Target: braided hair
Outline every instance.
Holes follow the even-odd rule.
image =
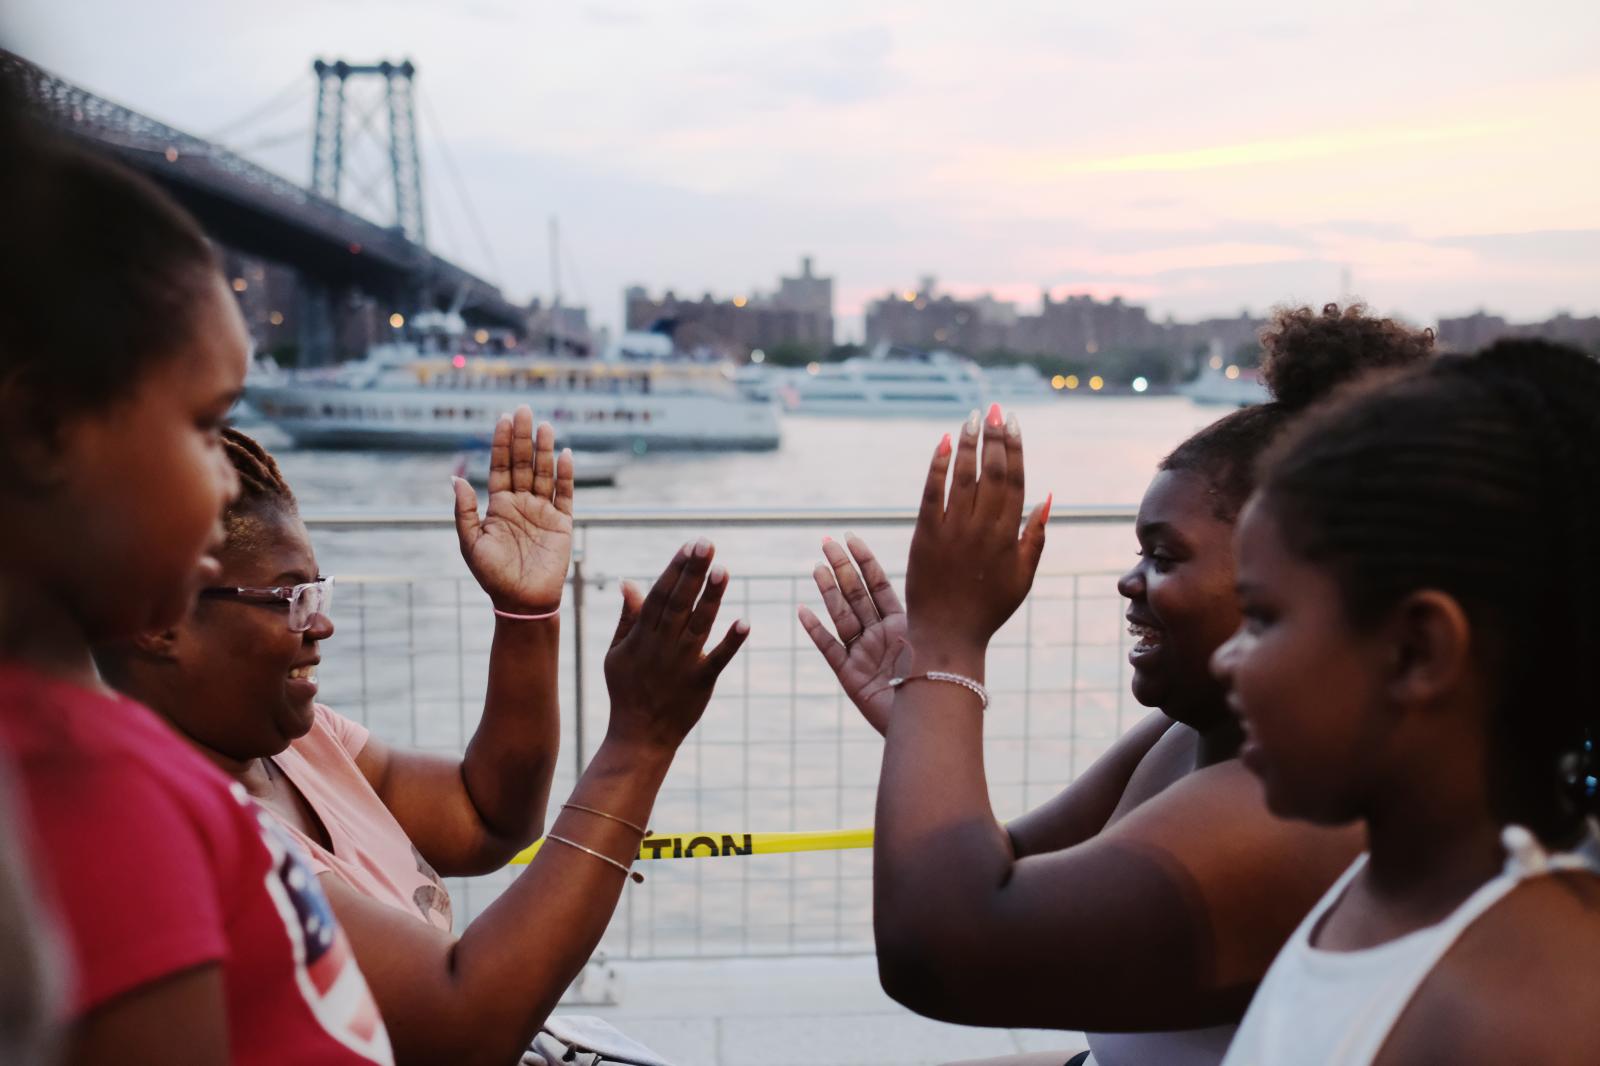
[[[258,531],[258,520],[264,517],[298,513],[297,503],[293,493],[274,459],[258,441],[232,427],[225,427],[221,433],[226,454],[238,477],[240,488],[239,495],[228,508],[224,516],[228,545],[247,547],[253,544]]]
[[[1600,527],[1600,364],[1576,349],[1538,341],[1502,342],[1475,356],[1445,355],[1390,383],[1357,389],[1294,426],[1262,461],[1260,496],[1295,555],[1330,569],[1339,582],[1346,614],[1356,626],[1373,623],[1413,590],[1435,589],[1453,597],[1467,614],[1492,686],[1491,739],[1496,764],[1490,784],[1498,814],[1554,842],[1571,836],[1581,816],[1596,807],[1592,743],[1600,724],[1600,700],[1592,674],[1600,654],[1600,632],[1594,620],[1597,579],[1587,561]],[[1559,574],[1539,575],[1537,568],[1564,561]]]
[[[1192,435],[1162,461],[1160,470],[1198,472],[1208,481],[1216,518],[1231,523],[1255,487],[1256,461],[1287,424],[1300,412],[1366,372],[1412,365],[1432,354],[1434,337],[1431,330],[1414,330],[1390,319],[1371,316],[1360,302],[1343,307],[1329,302],[1318,313],[1309,307],[1279,309],[1261,335],[1263,354],[1261,373],[1273,401],[1233,412]]]

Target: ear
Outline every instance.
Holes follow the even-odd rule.
[[[1420,590],[1407,596],[1393,609],[1389,628],[1392,673],[1389,684],[1390,693],[1400,703],[1412,706],[1429,703],[1459,686],[1472,668],[1472,627],[1466,612],[1454,597],[1436,590]]]
[[[135,653],[145,658],[165,662],[176,662],[180,639],[178,629],[168,629],[155,633],[143,634],[128,640],[128,645]]]
[[[62,452],[64,433],[61,419],[45,411],[15,378],[0,380],[0,421],[3,452],[11,457],[9,475],[20,480],[27,489],[37,491],[52,489],[61,479],[61,470],[68,463]]]

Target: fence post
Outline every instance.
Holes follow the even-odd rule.
[[[586,763],[584,722],[585,696],[584,615],[585,583],[582,552],[574,553],[572,565],[572,608],[574,652],[574,723],[575,783],[582,776]]]

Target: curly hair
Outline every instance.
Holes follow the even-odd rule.
[[[1595,801],[1592,742],[1600,726],[1600,695],[1595,686],[1600,637],[1593,610],[1600,580],[1584,562],[1600,534],[1600,364],[1576,349],[1538,341],[1501,342],[1475,356],[1445,355],[1394,380],[1353,390],[1298,423],[1262,458],[1260,500],[1277,522],[1291,552],[1337,575],[1346,615],[1358,626],[1372,624],[1410,592],[1426,588],[1448,593],[1466,610],[1492,680],[1496,796],[1500,814],[1553,841],[1570,834]],[[1570,560],[1558,577],[1537,575],[1536,568],[1555,560]]]
[[[1165,471],[1193,471],[1205,476],[1212,497],[1214,514],[1222,521],[1232,522],[1254,489],[1257,460],[1295,416],[1349,382],[1373,372],[1414,365],[1432,355],[1434,339],[1432,330],[1414,330],[1390,319],[1370,316],[1359,302],[1342,308],[1330,302],[1318,313],[1309,307],[1279,308],[1260,335],[1263,351],[1261,373],[1273,401],[1235,411],[1193,434],[1164,459],[1158,468]]]

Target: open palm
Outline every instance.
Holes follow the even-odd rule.
[[[462,556],[474,576],[498,609],[516,613],[543,613],[559,608],[571,558],[573,522],[573,470],[571,452],[554,453],[554,429],[546,422],[534,427],[531,410],[523,405],[511,416],[501,416],[492,439],[487,510],[480,518],[476,493],[464,479],[455,479],[457,530]]]
[[[822,545],[828,563],[817,565],[813,575],[835,628],[837,637],[807,607],[799,607],[799,620],[848,695],[874,730],[885,734],[895,692],[889,682],[910,668],[911,657],[905,612],[883,569],[865,542],[852,535],[846,537],[849,553],[830,539]]]

